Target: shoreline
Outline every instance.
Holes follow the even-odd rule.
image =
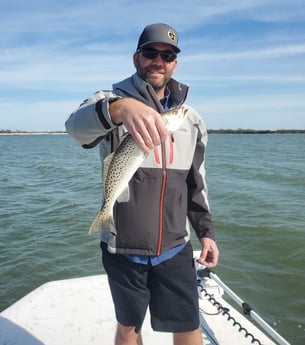
[[[268,130],[264,130],[244,129],[220,129],[216,130],[212,129],[207,130],[209,134],[259,134],[303,134],[305,133],[305,129],[288,129]]]
[[[0,132],[0,135],[9,136],[9,135],[13,136],[13,135],[17,136],[26,135],[65,135],[68,133],[64,132],[59,132],[61,131],[55,132],[57,131],[51,132],[46,132],[42,131],[42,132],[37,131],[33,132],[22,132],[14,131],[11,131],[7,132]]]

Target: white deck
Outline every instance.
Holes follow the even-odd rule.
[[[38,288],[5,310],[0,315],[0,345],[36,345],[40,344],[53,345],[85,345],[89,344],[98,345],[112,345],[115,331],[115,317],[106,275],[95,276],[58,281],[47,283]],[[237,345],[251,344],[251,338],[245,338],[244,332],[239,332],[237,327],[232,327],[232,321],[227,321],[227,317],[220,314],[208,316],[201,313],[201,326],[205,328],[208,339],[204,333],[205,345],[212,344]],[[142,331],[145,345],[168,345],[172,343],[170,334],[153,332],[150,327],[148,315]],[[229,306],[231,315],[259,339],[263,345],[276,344],[271,341],[241,315]],[[216,313],[217,309],[207,300],[200,300],[201,308],[210,313]],[[226,302],[221,299],[221,302],[224,306]]]

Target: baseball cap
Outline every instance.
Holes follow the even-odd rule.
[[[170,26],[166,24],[160,23],[155,23],[157,24],[152,24],[145,27],[141,35],[140,35],[138,43],[137,50],[143,47],[152,43],[165,43],[170,45],[174,47],[175,51],[179,54],[180,50],[178,47],[178,35],[176,31]]]

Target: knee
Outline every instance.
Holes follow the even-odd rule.
[[[136,333],[135,331],[135,327],[133,326],[124,326],[119,323],[118,323],[117,327],[116,336],[116,344],[138,344],[139,342],[140,334]]]
[[[188,332],[174,333],[173,336],[174,341],[174,345],[203,345],[203,338],[200,329],[196,329],[196,330]]]
[[[122,324],[118,323],[117,328],[117,333],[123,337],[126,337],[136,334],[135,331],[135,327],[133,326],[123,326]]]

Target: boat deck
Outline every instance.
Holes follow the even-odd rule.
[[[99,345],[112,345],[116,326],[112,301],[106,275],[93,276],[50,282],[43,285],[21,299],[0,314],[0,345],[12,344],[17,345],[39,345],[43,344],[50,345],[82,345],[86,344]],[[228,345],[261,344],[268,345],[275,344],[243,316],[226,303],[223,299],[219,300],[223,306],[230,309],[230,317],[235,318],[228,320],[228,315],[222,315],[214,305],[207,299],[203,298],[200,302],[201,327],[205,345],[213,344]],[[154,332],[150,329],[149,316],[147,315],[142,332],[145,345],[171,345],[171,334]],[[260,342],[252,342],[253,338],[249,336],[245,337],[245,332],[237,324],[233,326],[234,322],[239,322],[248,332],[253,334]]]

